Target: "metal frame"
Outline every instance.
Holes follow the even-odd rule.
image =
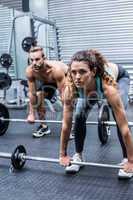
[[[13,38],[13,33],[15,36],[15,23],[18,18],[21,18],[27,16],[30,18],[31,28],[31,36],[33,36],[33,29],[34,29],[33,25],[33,21],[35,20],[41,22],[43,24],[47,24],[53,27],[54,33],[54,44],[55,54],[57,61],[59,58],[59,49],[57,39],[57,30],[56,23],[47,19],[39,17],[33,14],[31,13],[33,12],[28,12],[30,13],[24,13],[26,14],[19,15],[13,18],[11,31],[10,33],[9,42],[8,49],[8,53],[10,53],[11,49],[12,42]],[[39,31],[39,28],[38,29]]]

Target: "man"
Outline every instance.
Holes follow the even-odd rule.
[[[131,178],[133,175],[133,143],[130,130],[128,126],[128,122],[126,116],[124,106],[126,107],[128,100],[129,77],[127,72],[121,67],[109,62],[96,50],[92,49],[93,50],[80,51],[74,54],[70,63],[70,66],[64,94],[64,98],[63,121],[61,134],[60,155],[60,163],[65,166],[67,166],[66,169],[67,172],[78,172],[81,166],[75,165],[68,166],[70,163],[70,159],[67,155],[67,146],[72,124],[72,119],[75,97],[77,98],[75,117],[75,123],[74,128],[76,153],[73,157],[74,161],[82,162],[82,155],[86,133],[86,122],[88,114],[93,106],[96,102],[96,98],[103,93],[112,109],[118,128],[118,134],[122,149],[124,158],[126,156],[126,163],[124,165],[124,170],[120,169],[118,175],[121,178]]]
[[[67,72],[68,68],[68,66],[63,63],[59,61],[51,61],[46,58],[41,47],[37,46],[31,47],[31,48],[29,52],[29,61],[30,63],[26,70],[26,75],[28,80],[29,92],[29,97],[30,101],[29,106],[29,113],[27,119],[28,123],[33,123],[35,120],[35,113],[37,109],[38,115],[40,120],[44,120],[45,118],[45,112],[46,112],[44,104],[44,98],[47,97],[50,99],[52,98],[56,90],[57,89],[58,89],[61,97],[62,97],[62,93],[64,86],[65,80],[65,76]],[[41,123],[41,124],[38,128],[33,134],[34,137],[40,137],[46,134],[50,134],[50,129],[48,127],[45,123]]]

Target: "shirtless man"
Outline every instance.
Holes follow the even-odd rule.
[[[35,114],[37,110],[37,112],[40,120],[44,120],[45,118],[45,111],[46,113],[44,102],[44,98],[47,97],[51,99],[57,89],[58,89],[61,97],[62,99],[62,93],[64,86],[66,72],[67,74],[68,67],[67,65],[60,61],[54,61],[48,60],[45,56],[42,48],[38,46],[31,47],[31,48],[29,52],[29,60],[30,64],[27,68],[26,71],[26,75],[28,80],[29,92],[29,97],[30,101],[29,106],[29,113],[27,119],[28,123],[34,123],[35,119]],[[41,123],[41,124],[33,134],[34,137],[41,137],[46,134],[50,134],[50,130],[48,127],[45,123]]]
[[[128,100],[129,77],[125,70],[121,67],[113,63],[108,62],[97,50],[90,50],[80,51],[74,54],[70,63],[70,67],[68,71],[69,72],[66,79],[66,85],[64,93],[63,123],[62,126],[60,148],[60,164],[66,166],[66,172],[77,172],[81,169],[79,165],[73,165],[69,166],[70,162],[70,158],[67,154],[67,147],[72,124],[73,112],[75,98],[77,98],[76,104],[75,121],[74,127],[75,141],[75,145],[76,153],[73,157],[74,161],[82,162],[82,156],[84,144],[86,133],[86,122],[88,114],[93,106],[96,102],[94,99],[94,94],[97,94],[97,96],[102,92],[106,98],[111,108],[119,130],[119,138],[123,152],[123,156],[127,159],[124,165],[124,170],[120,169],[118,174],[119,178],[131,178],[133,175],[133,143],[132,139],[131,132],[128,126],[128,122],[126,117],[125,110]]]

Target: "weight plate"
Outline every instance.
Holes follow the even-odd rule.
[[[26,155],[26,150],[24,146],[22,145],[17,146],[16,148],[12,154],[11,158],[11,162],[13,167],[18,170],[22,169],[25,164],[26,160],[21,157],[21,153],[22,155]]]
[[[6,106],[0,103],[0,118],[8,118],[9,119],[10,115],[9,117],[9,112]],[[7,130],[9,125],[9,121],[4,121],[0,120],[0,136],[5,134]]]
[[[104,124],[103,122],[109,121],[110,120],[110,116],[109,109],[108,105],[104,104],[103,103],[101,107],[100,107],[98,119],[98,135],[100,140],[102,144],[106,144],[107,142],[110,129],[110,128],[109,126]]]

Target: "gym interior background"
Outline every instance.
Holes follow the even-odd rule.
[[[133,1],[121,0],[117,1],[99,0],[90,1],[82,0],[73,0],[69,1],[61,0],[0,0],[0,54],[7,53],[11,54],[13,59],[13,63],[9,70],[10,76],[14,79],[25,79],[25,69],[27,65],[27,53],[23,51],[21,43],[24,37],[33,36],[37,38],[38,44],[42,46],[48,58],[62,60],[66,63],[68,63],[73,53],[81,49],[94,48],[98,49],[110,60],[116,63],[120,63],[129,71],[131,79],[129,95],[130,100],[132,99],[133,71],[133,58],[132,54],[133,50],[133,20],[132,15],[133,5]],[[6,71],[1,66],[0,71]]]
[[[129,71],[131,79],[130,92],[129,98],[133,96],[132,84],[133,80],[133,19],[132,15],[133,7],[133,1],[131,0],[76,0],[0,0],[0,55],[7,53],[12,54],[13,62],[9,70],[9,74],[12,78],[12,85],[6,92],[8,96],[5,100],[12,99],[12,95],[8,95],[8,93],[13,94],[13,98],[18,98],[16,107],[21,107],[19,100],[19,95],[16,89],[21,91],[19,83],[20,79],[25,79],[25,69],[27,65],[27,53],[22,48],[22,39],[28,36],[33,36],[37,37],[38,43],[43,47],[46,54],[50,59],[58,59],[68,63],[73,53],[80,49],[93,48],[97,48],[112,61],[121,64]],[[1,179],[0,183],[1,191],[1,199],[25,200],[35,199],[40,200],[47,200],[51,199],[58,200],[88,200],[108,200],[106,199],[115,200],[133,200],[132,193],[133,187],[132,180],[120,182],[117,179],[117,171],[113,170],[108,170],[97,168],[86,168],[81,171],[79,175],[70,176],[66,176],[62,167],[48,163],[46,164],[37,162],[27,163],[25,168],[22,172],[9,174],[9,160],[0,159],[0,171]],[[38,140],[31,139],[31,129],[34,129],[36,125],[32,126],[28,124],[15,123],[10,125],[7,133],[0,138],[0,151],[5,152],[11,152],[16,146],[16,144],[23,144],[26,148],[29,155],[45,156],[57,158],[59,150],[59,139],[60,129],[58,125],[51,124],[52,135]],[[101,146],[97,137],[97,127],[90,126],[87,140],[85,153],[86,159],[95,162],[108,163],[110,164],[119,162],[121,157],[120,147],[118,145],[117,137],[113,128],[107,145]],[[15,109],[10,109],[11,118],[26,118],[26,114],[25,109],[18,111]],[[97,119],[97,113],[95,109],[90,116],[90,121]],[[132,119],[133,107],[130,105],[127,115]],[[73,143],[71,140],[70,145],[70,152],[73,153]],[[0,97],[5,97],[5,91],[0,91]],[[6,69],[0,66],[0,72],[6,72]],[[54,115],[55,120],[61,120],[57,118],[56,111]],[[54,116],[49,114],[49,120]]]

